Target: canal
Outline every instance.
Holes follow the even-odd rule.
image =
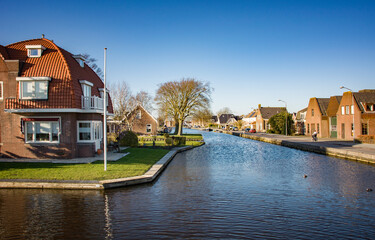
[[[370,239],[375,237],[375,192],[366,192],[367,187],[375,189],[375,167],[350,161],[319,155],[219,133],[203,132],[206,145],[177,155],[157,181],[151,184],[105,191],[39,190],[0,190],[0,239],[157,239],[161,238],[178,239],[205,239],[216,238],[239,239],[337,239]]]

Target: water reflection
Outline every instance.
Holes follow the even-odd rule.
[[[300,151],[217,133],[204,133],[206,145],[184,153],[177,155],[159,179],[151,184],[102,192],[90,191],[15,190],[0,190],[0,236],[4,239],[38,238],[47,239],[142,239],[169,238],[173,239],[242,238],[310,238],[372,238],[375,234],[373,217],[375,212],[375,194],[366,192],[366,188],[375,188],[375,168],[372,166]],[[308,177],[302,178],[305,173]]]

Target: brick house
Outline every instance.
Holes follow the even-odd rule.
[[[306,123],[305,121],[306,127],[306,135],[312,135],[315,131],[318,133],[318,137],[323,138],[325,138],[329,136],[328,125],[328,121],[327,110],[330,98],[317,98],[313,97],[315,98],[310,98],[309,103],[306,114]]]
[[[349,91],[344,93],[340,102],[337,113],[337,127],[338,125],[337,134],[339,139],[352,140],[353,138],[353,112],[354,114],[354,138],[363,140],[364,138],[365,142],[367,137],[371,137],[374,138],[375,132],[375,89],[369,90],[362,90],[353,93]]]
[[[301,135],[305,135],[306,129],[305,119],[307,111],[307,108],[304,108],[299,111],[293,116],[293,120],[295,125],[295,133]]]
[[[92,69],[84,63],[82,55],[74,55],[59,47],[52,41],[45,38],[40,39],[27,40],[0,47],[0,84],[1,88],[0,107],[0,152],[2,157],[21,158],[70,158],[94,156],[97,150],[102,148],[103,124],[103,104],[104,86],[102,81]],[[113,112],[112,104],[109,96],[107,108],[110,116]]]
[[[271,127],[268,123],[269,119],[273,116],[279,113],[287,111],[285,107],[262,107],[260,103],[258,106],[258,108],[256,114],[256,131],[259,132],[267,132]]]
[[[138,134],[145,135],[156,135],[157,133],[158,121],[146,110],[140,105],[139,104],[127,115],[126,119],[127,118],[125,122],[129,125],[129,129]]]
[[[329,125],[328,129],[329,133],[328,136],[331,138],[337,138],[337,113],[342,97],[343,96],[331,96],[329,100],[329,104],[328,104],[326,112],[328,119],[328,125]]]

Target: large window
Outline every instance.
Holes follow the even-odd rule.
[[[341,108],[341,114],[344,115],[345,115],[345,107],[343,105]]]
[[[348,116],[349,112],[349,105],[346,105],[346,113]]]
[[[311,109],[311,115],[314,116],[314,109]]]
[[[78,141],[81,142],[92,142],[96,140],[101,140],[103,137],[102,122],[100,121],[78,121]]]
[[[59,122],[57,121],[27,121],[25,124],[25,141],[28,143],[37,143],[41,142],[46,143],[58,143],[59,141],[59,134],[60,130],[59,127]]]
[[[19,81],[19,95],[20,99],[48,99],[48,89],[49,81],[51,81],[51,77],[17,77],[16,80]]]
[[[351,113],[353,116],[354,112],[354,105],[351,105]]]

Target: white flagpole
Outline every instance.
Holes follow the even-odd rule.
[[[104,115],[103,123],[104,122],[104,160],[104,171],[108,170],[107,169],[107,124],[107,100],[106,81],[106,54],[107,48],[104,48],[104,99],[103,103]]]

